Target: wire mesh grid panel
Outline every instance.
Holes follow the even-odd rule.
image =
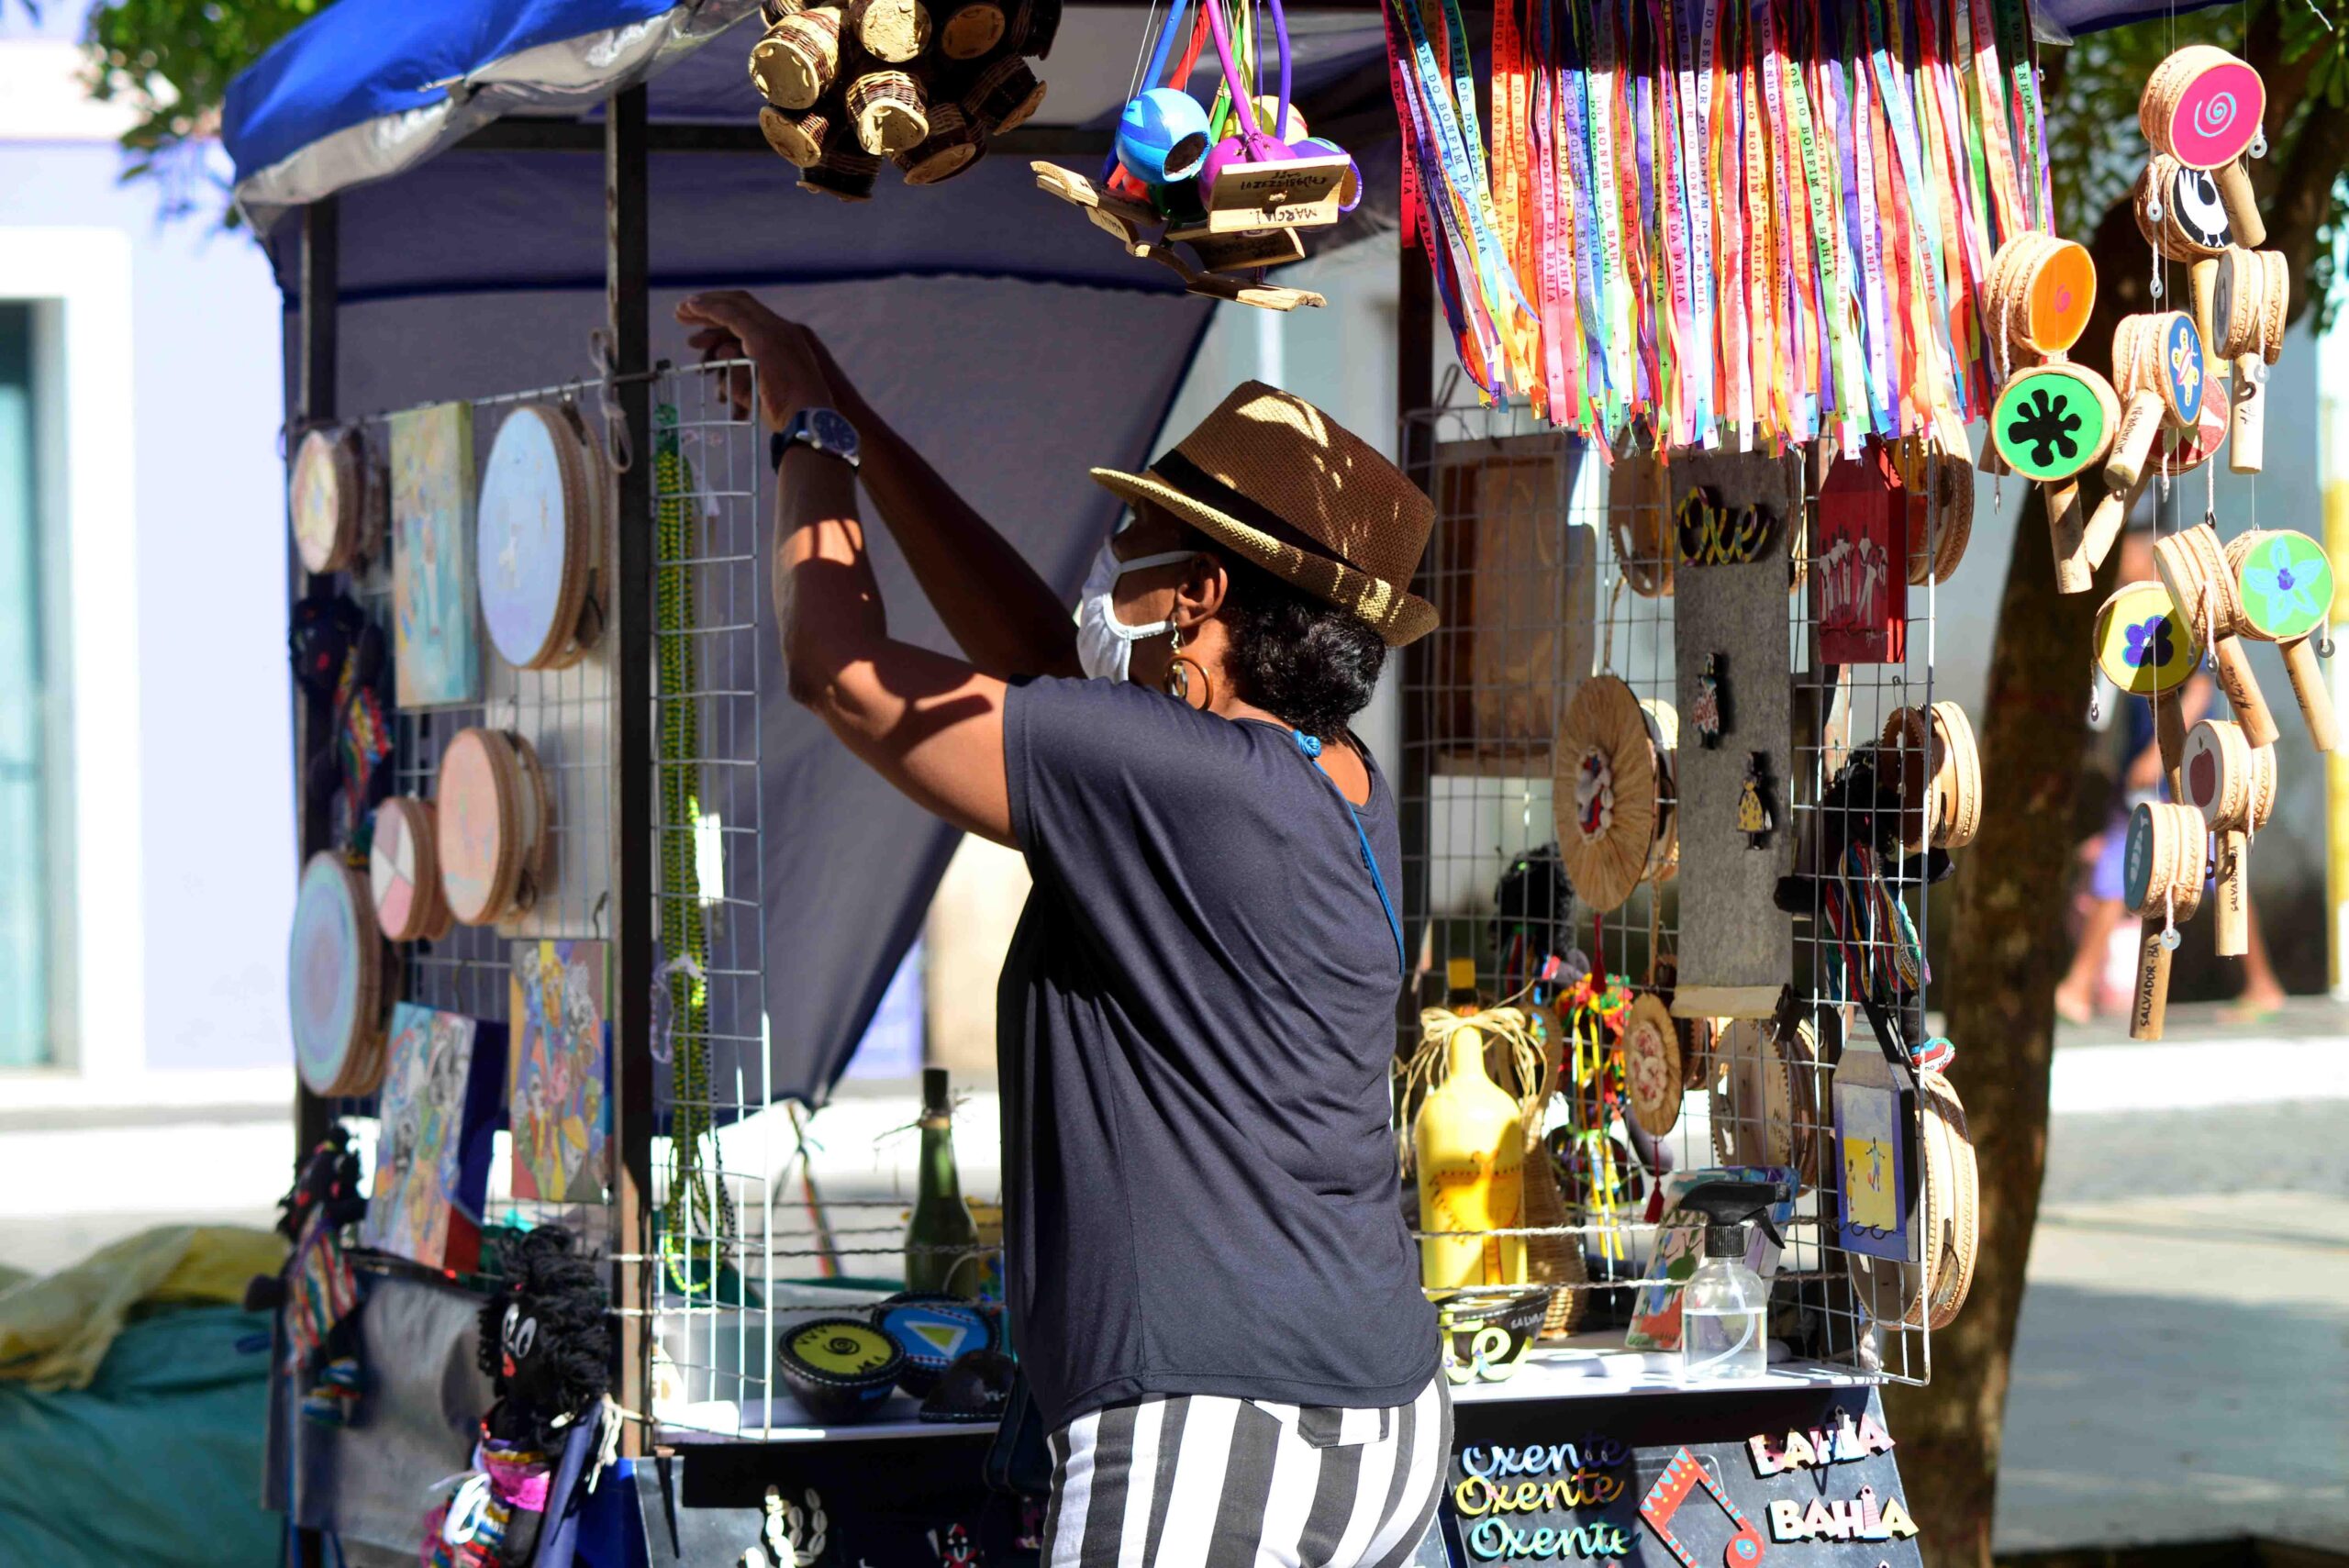
[[[497,730],[526,748],[544,794],[538,852],[523,874],[518,904],[494,925],[450,924],[445,935],[396,944],[395,997],[507,1027],[509,1052],[523,1045],[515,1018],[518,953],[527,966],[523,985],[537,983],[541,941],[554,939],[603,943],[611,936],[616,766],[611,649],[598,639],[563,668],[519,669],[491,647],[472,602],[473,562],[461,554],[445,573],[410,571],[410,591],[457,589],[470,624],[474,673],[466,701],[393,703],[387,709],[389,794],[434,801],[451,741],[469,728]],[[592,450],[602,450],[597,386],[574,383],[441,406],[460,410],[455,450],[434,449],[431,461],[465,466],[462,530],[473,529],[473,505],[499,429],[517,407],[534,404],[575,418]],[[405,606],[395,588],[390,501],[395,480],[395,413],[358,420],[383,527],[371,557],[353,579],[354,596],[379,629],[396,668],[402,639],[400,617],[430,614],[424,606]],[[499,1131],[490,1163],[484,1222],[514,1227],[562,1224],[596,1252],[612,1246],[612,1213],[607,1199],[583,1200],[579,1189],[543,1195],[518,1190],[512,1131]],[[523,998],[523,1010],[590,1008],[608,1019],[608,970],[594,949],[575,957],[594,978],[582,995],[569,996],[562,982]],[[605,562],[588,585],[584,626],[592,639],[609,588],[610,528],[597,531]],[[333,1108],[358,1131],[373,1165],[378,1142],[373,1099],[340,1103]],[[336,836],[364,850],[370,825],[343,821]],[[599,517],[609,518],[616,504],[608,471],[589,481],[602,485]],[[607,1084],[584,1088],[589,1106],[609,1099]],[[609,1124],[607,1103],[590,1112]]]
[[[1454,1002],[1481,1006],[1486,1073],[1518,1101],[1528,1149],[1522,1218],[1525,1256],[1486,1254],[1501,1272],[1443,1273],[1443,1230],[1419,1215],[1437,1296],[1466,1314],[1526,1291],[1472,1283],[1520,1278],[1548,1291],[1547,1331],[1625,1333],[1634,1347],[1676,1332],[1676,1308],[1635,1287],[1702,1238],[1664,1218],[1687,1173],[1731,1165],[1786,1173],[1799,1194],[1781,1222],[1777,1336],[1808,1360],[1910,1382],[1928,1375],[1919,1268],[1856,1264],[1844,1245],[1831,1071],[1847,1038],[1874,1050],[1876,1015],[1905,1054],[1921,1040],[1926,879],[1947,863],[1932,824],[1900,815],[1919,853],[1877,855],[1876,796],[1863,787],[1885,736],[1897,782],[1922,798],[1946,750],[1931,703],[1932,573],[1943,515],[1901,505],[1898,537],[1838,542],[1817,560],[1820,488],[1800,457],[1764,461],[1779,498],[1750,514],[1693,484],[1687,465],[1602,455],[1506,408],[1431,410],[1410,419],[1438,519],[1419,582],[1443,618],[1405,667],[1405,911],[1420,946],[1401,1040],[1397,1146],[1409,1164],[1418,1109],[1444,1079]],[[1712,970],[1723,919],[1761,931],[1740,985],[1684,969],[1684,958]],[[1669,1018],[1665,1009],[1685,984],[1690,1001],[1750,1017]],[[1876,644],[1855,649],[1847,628],[1873,615]],[[1714,591],[1743,570],[1742,605]]]

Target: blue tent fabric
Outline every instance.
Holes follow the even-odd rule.
[[[0,1561],[64,1568],[112,1568],[134,1562],[155,1568],[206,1568],[218,1563],[265,1564],[277,1562],[284,1525],[259,1497],[268,1397],[268,1317],[223,1307],[169,1311],[131,1323],[115,1340],[90,1388],[44,1394],[0,1382]]]

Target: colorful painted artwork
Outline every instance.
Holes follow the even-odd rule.
[[[1902,1091],[1882,1052],[1865,1049],[1848,1049],[1836,1069],[1832,1084],[1832,1115],[1839,1164],[1837,1243],[1849,1251],[1896,1262],[1909,1262],[1912,1250],[1910,1230],[1911,1183],[1902,1122]]]
[[[568,479],[558,439],[577,441],[556,423],[562,417],[554,409],[526,406],[514,411],[497,431],[484,472],[479,510],[479,579],[484,623],[500,657],[518,667],[532,667],[567,628],[559,624],[578,606],[567,590],[572,534],[565,495],[578,482]]]
[[[606,943],[586,940],[542,940],[513,943],[510,959],[510,1021],[514,1032],[508,1101],[513,1149],[512,1191],[516,1197],[570,1203],[602,1202],[607,1183],[609,1116]]]
[[[1854,462],[1838,463],[1822,487],[1818,506],[1820,555],[1811,571],[1820,658],[1833,664],[1900,663],[1905,656],[1907,562],[1906,489],[1898,483],[1879,448]]]
[[[333,1095],[365,1022],[361,1016],[364,988],[362,967],[362,945],[375,938],[362,920],[348,873],[335,857],[320,853],[306,866],[295,907],[288,961],[290,1021],[298,1073],[314,1094]]]
[[[380,1129],[371,1197],[362,1239],[370,1246],[438,1269],[468,1266],[454,1260],[451,1243],[460,1193],[465,1113],[478,1024],[473,1018],[404,1002],[395,1008],[379,1106]]]
[[[2239,579],[2245,613],[2260,634],[2279,641],[2313,634],[2330,614],[2334,596],[2334,577],[2327,554],[2315,539],[2293,530],[2278,530],[2266,536],[2247,552],[2241,564]]]
[[[393,416],[391,422],[393,548],[396,701],[404,708],[475,702],[481,696],[481,665],[475,625],[473,549],[473,475],[471,408],[456,402]]]

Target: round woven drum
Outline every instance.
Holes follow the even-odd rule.
[[[445,937],[452,922],[440,883],[433,804],[410,795],[387,798],[375,811],[369,859],[369,884],[373,907],[384,936],[395,943]]]
[[[355,439],[347,432],[316,429],[307,433],[298,446],[289,486],[289,509],[297,554],[306,571],[315,573],[346,571],[358,562],[362,549],[364,515],[362,465]]]
[[[384,1066],[382,1026],[385,984],[382,940],[364,881],[334,852],[319,852],[306,863],[298,892],[288,951],[289,1017],[297,1068],[304,1084],[321,1097],[353,1097],[372,1093],[381,1083]]]
[[[836,79],[839,70],[843,14],[837,6],[809,7],[782,17],[752,48],[748,63],[752,83],[772,106],[786,110],[802,111],[813,108]]]
[[[476,570],[483,622],[494,647],[507,662],[519,669],[560,669],[578,662],[594,641],[601,618],[589,613],[604,550],[605,465],[587,430],[569,407],[552,404],[524,404],[510,410],[500,426],[485,465],[479,495]]]
[[[1649,716],[1626,683],[1609,674],[1586,679],[1569,705],[1554,746],[1553,815],[1562,856],[1576,895],[1604,912],[1619,907],[1650,872],[1659,831],[1657,748]]]
[[[506,732],[469,728],[452,738],[441,760],[436,801],[439,860],[445,896],[455,919],[467,925],[493,925],[527,911],[543,895],[551,874],[551,802],[538,758],[528,741]]]

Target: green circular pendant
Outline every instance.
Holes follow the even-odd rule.
[[[1994,406],[1991,428],[1998,453],[2016,473],[2033,481],[2058,481],[2072,478],[2102,458],[2110,441],[2104,406],[2092,390],[2068,365],[2029,371],[2009,380]]]
[[[2304,534],[2286,529],[2258,542],[2243,560],[2238,576],[2246,617],[2262,635],[2278,641],[2295,640],[2315,632],[2328,618],[2334,595],[2333,573],[2325,551],[2314,539]]]

